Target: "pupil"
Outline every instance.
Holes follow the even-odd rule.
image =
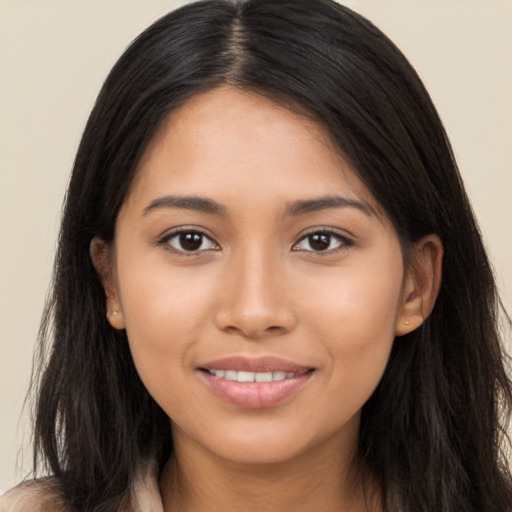
[[[202,235],[198,233],[182,233],[179,238],[181,246],[184,250],[191,251],[197,250],[201,247],[202,241]]]
[[[330,242],[330,235],[320,234],[309,235],[309,241],[310,245],[314,250],[318,251],[322,251],[328,249]]]

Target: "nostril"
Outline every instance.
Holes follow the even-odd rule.
[[[234,334],[253,339],[264,337],[271,335],[276,336],[293,330],[297,322],[297,316],[288,303],[279,301],[277,303],[270,300],[262,301],[248,300],[252,297],[240,297],[236,296],[221,302],[215,312],[215,322],[218,328],[227,333]]]

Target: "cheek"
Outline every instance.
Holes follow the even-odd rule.
[[[210,307],[208,301],[212,294],[210,289],[213,285],[214,279],[207,268],[177,267],[170,265],[164,252],[160,253],[153,250],[146,255],[143,251],[138,255],[134,251],[118,263],[117,279],[123,285],[119,291],[122,309],[126,319],[127,331],[132,333],[134,338],[144,337],[155,342],[161,342],[168,346],[165,340],[171,338],[180,338],[180,332],[190,332],[197,328],[203,317]]]
[[[386,258],[367,264],[362,261],[326,275],[325,279],[310,279],[304,287],[303,301],[310,311],[309,318],[318,320],[314,329],[320,332],[331,332],[349,345],[373,344],[383,337],[393,337],[401,298],[403,274],[400,256],[396,258],[390,258],[392,263],[385,264]]]
[[[332,395],[339,394],[339,389],[350,390],[343,398],[353,402],[353,408],[358,409],[369,398],[380,380],[387,364],[395,336],[396,320],[401,298],[403,271],[402,266],[393,259],[394,264],[386,266],[381,264],[354,266],[344,269],[335,276],[331,276],[329,286],[309,286],[308,300],[310,323],[308,327],[312,336],[317,336],[327,357],[332,363],[329,375]],[[399,255],[398,262],[402,262]]]
[[[125,250],[126,257],[118,261],[117,278],[122,285],[119,291],[121,304],[126,324],[126,331],[132,355],[137,369],[142,380],[152,395],[159,401],[157,395],[160,389],[164,394],[172,391],[180,377],[181,372],[209,320],[212,309],[209,300],[213,295],[208,288],[208,282],[212,287],[213,279],[206,279],[197,268],[193,272],[186,269],[176,269],[165,263],[165,258],[144,258],[133,251],[129,253]]]

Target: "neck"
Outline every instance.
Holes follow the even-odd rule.
[[[195,453],[178,443],[175,452],[164,469],[160,483],[165,512],[224,512],[228,510],[243,510],[247,512],[281,512],[285,510],[303,511],[320,510],[324,512],[336,512],[345,511],[356,512],[379,511],[378,487],[363,463],[358,459],[354,448],[347,450],[345,446],[334,447],[330,441],[323,446],[316,446],[312,453],[304,453],[291,460],[266,464],[243,464],[225,460],[197,447]]]

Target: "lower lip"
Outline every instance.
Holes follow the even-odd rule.
[[[313,372],[308,372],[299,376],[284,379],[278,381],[259,383],[255,382],[245,383],[236,381],[232,381],[222,378],[216,377],[204,371],[200,371],[202,376],[214,394],[221,398],[224,401],[239,407],[249,409],[260,409],[270,407],[278,404],[301,390],[307,383],[311,377]]]

